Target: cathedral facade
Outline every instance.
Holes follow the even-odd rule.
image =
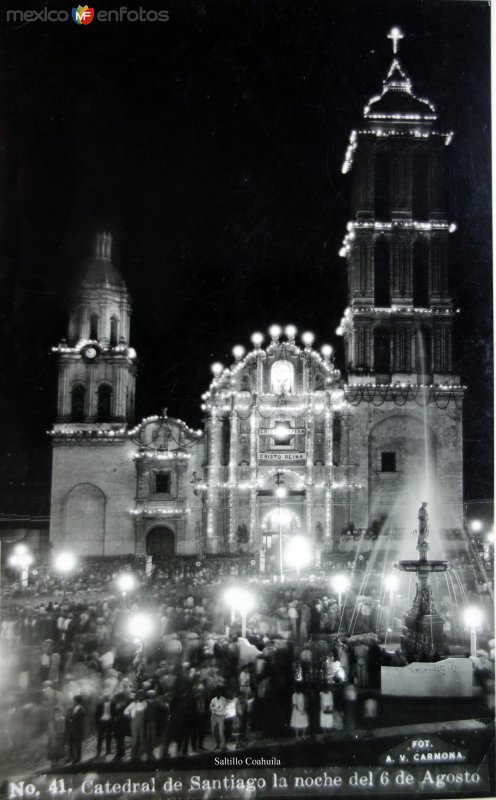
[[[456,227],[447,219],[444,194],[446,159],[452,134],[438,130],[434,104],[416,96],[396,53],[379,94],[366,104],[359,127],[351,133],[342,169],[352,178],[352,213],[340,253],[347,261],[349,303],[336,333],[344,338],[344,360],[339,370],[331,345],[313,350],[313,334],[273,325],[266,336],[255,332],[249,352],[237,345],[229,368],[214,363],[212,384],[203,396],[204,426],[200,431],[165,413],[134,424],[135,353],[130,344],[130,299],[124,282],[112,263],[110,234],[102,234],[71,301],[68,337],[55,348],[59,371],[57,420],[52,429],[53,459],[50,538],[54,547],[89,555],[146,554],[161,558],[241,553],[256,559],[261,569],[280,557],[286,543],[295,536],[305,539],[312,562],[319,563],[324,554],[343,550],[347,532],[372,531],[382,539],[412,525],[420,500],[428,500],[433,526],[454,531],[462,525],[462,385],[453,371],[452,330],[457,311],[450,296],[448,240]]]

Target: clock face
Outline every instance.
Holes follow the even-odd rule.
[[[95,347],[91,346],[88,346],[84,351],[84,356],[88,359],[92,360],[93,359],[97,356],[97,351]]]

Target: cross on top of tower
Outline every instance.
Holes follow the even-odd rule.
[[[395,55],[398,51],[398,43],[404,36],[400,29],[397,27],[393,27],[389,33],[387,38],[392,40],[393,46],[393,52]]]

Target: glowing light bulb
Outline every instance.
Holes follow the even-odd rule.
[[[223,370],[223,366],[220,362],[216,362],[211,366],[211,370],[214,376],[217,378],[222,374]]]
[[[238,361],[242,359],[245,353],[245,351],[244,347],[240,345],[237,345],[233,347],[232,352],[236,360]]]
[[[273,341],[277,341],[281,335],[282,330],[280,326],[275,324],[269,328],[269,333]]]
[[[313,333],[307,331],[302,334],[302,340],[305,347],[311,347],[315,339],[315,337]]]
[[[333,352],[333,348],[331,345],[325,344],[321,347],[321,352],[323,356],[325,359],[329,359],[331,356]]]
[[[296,335],[297,331],[296,327],[293,325],[287,325],[285,329],[285,334],[289,340],[294,340]]]
[[[260,332],[256,332],[252,334],[251,340],[253,344],[256,348],[259,348],[263,342],[264,338],[263,334],[259,333]]]

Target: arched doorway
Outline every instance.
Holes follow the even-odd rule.
[[[149,531],[146,538],[146,554],[152,556],[154,561],[165,561],[175,556],[175,536],[173,531],[169,528],[165,526],[156,526]]]
[[[263,551],[266,553],[266,570],[270,572],[279,572],[281,564],[280,545],[282,543],[282,552],[284,555],[287,544],[293,536],[300,533],[301,527],[300,521],[296,513],[292,509],[283,506],[270,508],[264,515],[261,523]]]

